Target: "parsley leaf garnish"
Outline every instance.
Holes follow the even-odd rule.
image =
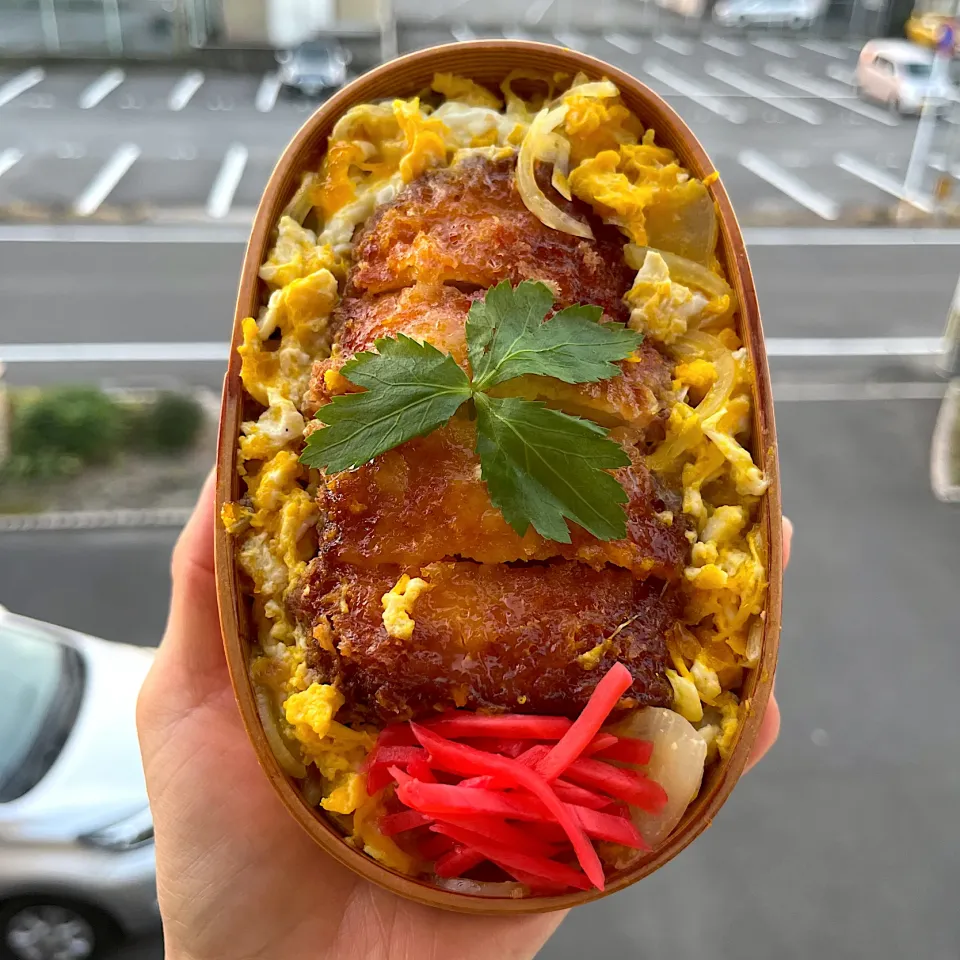
[[[531,524],[544,538],[570,543],[569,519],[603,541],[625,536],[624,491],[609,471],[629,464],[629,457],[601,426],[520,397],[492,398],[486,391],[500,383],[528,374],[550,377],[572,384],[608,379],[622,374],[615,361],[624,359],[641,343],[641,336],[617,324],[601,324],[602,310],[596,306],[570,306],[545,321],[555,298],[544,283],[525,281],[513,289],[506,281],[488,291],[484,301],[473,304],[466,323],[467,348],[473,373],[472,381],[450,356],[404,335],[375,341],[376,353],[358,353],[339,372],[364,392],[337,396],[316,415],[327,426],[310,434],[300,461],[331,473],[353,469],[409,439],[430,433],[445,423],[469,400],[476,415],[477,453],[491,500],[518,534],[523,535]]]
[[[488,291],[485,300],[473,303],[467,319],[467,337],[475,390],[485,390],[507,380],[527,374],[536,374],[555,378],[571,384],[592,382],[617,376],[622,371],[612,362],[624,358],[638,346],[642,337],[621,325],[601,324],[602,308],[593,305],[571,306],[560,311],[548,321],[543,320],[553,303],[553,296],[543,283],[524,282],[513,290],[506,281]]]
[[[309,466],[320,467],[331,473],[355,468],[408,440],[431,432],[448,421],[472,394],[470,382],[466,374],[449,355],[444,354],[428,343],[421,343],[401,334],[396,339],[384,338],[374,342],[378,353],[364,352],[356,355],[341,368],[340,373],[357,386],[366,388],[364,392],[338,396],[319,410],[317,416],[326,426],[310,435],[301,461]]]
[[[608,471],[631,463],[620,445],[606,438],[607,431],[598,425],[546,407],[543,403],[516,398],[498,399],[479,393],[475,398],[477,414],[477,451],[480,457],[482,477],[487,484],[491,500],[518,534],[524,535],[530,522],[542,537],[567,544],[571,538],[564,518],[569,518],[601,540],[624,537],[625,521],[621,505],[628,499],[619,483]]]

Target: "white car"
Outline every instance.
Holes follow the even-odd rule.
[[[820,0],[720,0],[713,9],[713,19],[718,25],[726,27],[771,26],[784,26],[798,29],[810,26],[816,19],[820,11]]]
[[[939,113],[945,113],[956,98],[956,91],[945,74],[942,80],[935,80],[933,75],[934,52],[904,39],[868,40],[860,53],[854,77],[856,89],[861,97],[883,103],[896,113],[915,114],[921,112],[925,98],[931,97]]]
[[[159,929],[152,822],[145,789],[135,725],[135,703],[154,651],[105,641],[12,614],[0,607],[0,832],[0,956],[6,960],[85,960],[100,954],[121,937]]]

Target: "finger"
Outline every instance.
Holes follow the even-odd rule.
[[[779,706],[773,691],[771,691],[759,732],[752,751],[745,768],[745,772],[749,771],[754,766],[768,753],[778,738],[781,721]]]
[[[782,537],[783,566],[785,570],[790,559],[794,526],[790,519],[785,516],[782,519],[782,528],[783,532]]]
[[[173,552],[172,565],[172,592],[169,618],[161,647],[161,654],[168,668],[176,672],[178,679],[172,681],[187,686],[199,697],[204,697],[212,678],[219,684],[223,673],[224,659],[217,603],[214,561],[214,529],[215,481],[212,471],[202,489],[193,513],[181,533]]]

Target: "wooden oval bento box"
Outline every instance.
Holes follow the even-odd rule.
[[[771,387],[755,286],[742,234],[721,179],[707,180],[719,219],[719,255],[739,304],[736,328],[756,371],[752,456],[770,481],[758,518],[767,543],[768,584],[761,652],[756,666],[748,670],[739,692],[747,705],[733,750],[707,768],[701,790],[667,840],[628,869],[608,877],[606,889],[540,897],[489,899],[452,892],[388,869],[345,842],[331,822],[302,798],[296,782],[284,773],[269,746],[260,721],[249,674],[252,638],[249,612],[238,579],[234,538],[217,523],[216,554],[220,615],[226,656],[242,718],[261,765],[286,808],[324,852],[365,878],[405,898],[449,910],[490,915],[536,913],[572,907],[623,889],[669,862],[710,824],[739,778],[753,746],[772,687],[780,634],[782,574],[781,505]],[[240,380],[241,321],[256,314],[266,295],[258,270],[273,242],[278,219],[299,186],[303,170],[317,169],[335,122],[350,106],[419,93],[437,72],[453,72],[494,88],[515,67],[551,74],[584,72],[589,79],[612,79],[625,102],[645,126],[656,128],[657,142],[672,149],[693,177],[704,179],[715,169],[695,136],[666,102],[631,76],[599,60],[561,47],[531,42],[474,41],[430,49],[399,58],[365,74],[338,92],[309,118],[284,151],[263,193],[247,247],[237,299],[230,357],[224,385],[218,456],[217,507],[238,499],[237,451],[240,423],[251,416]]]

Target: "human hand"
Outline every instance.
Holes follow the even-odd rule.
[[[287,813],[260,768],[241,722],[229,680],[220,635],[213,564],[214,488],[210,478],[203,489],[195,511],[179,539],[173,558],[173,590],[168,624],[154,664],[140,694],[137,719],[147,785],[155,826],[158,892],[168,960],[207,960],[315,957],[324,960],[520,960],[533,957],[563,919],[564,913],[519,917],[475,917],[448,913],[406,901],[365,881],[319,851]],[[779,726],[779,711],[771,698],[751,764],[771,747]],[[785,547],[789,546],[790,525],[785,524]]]

